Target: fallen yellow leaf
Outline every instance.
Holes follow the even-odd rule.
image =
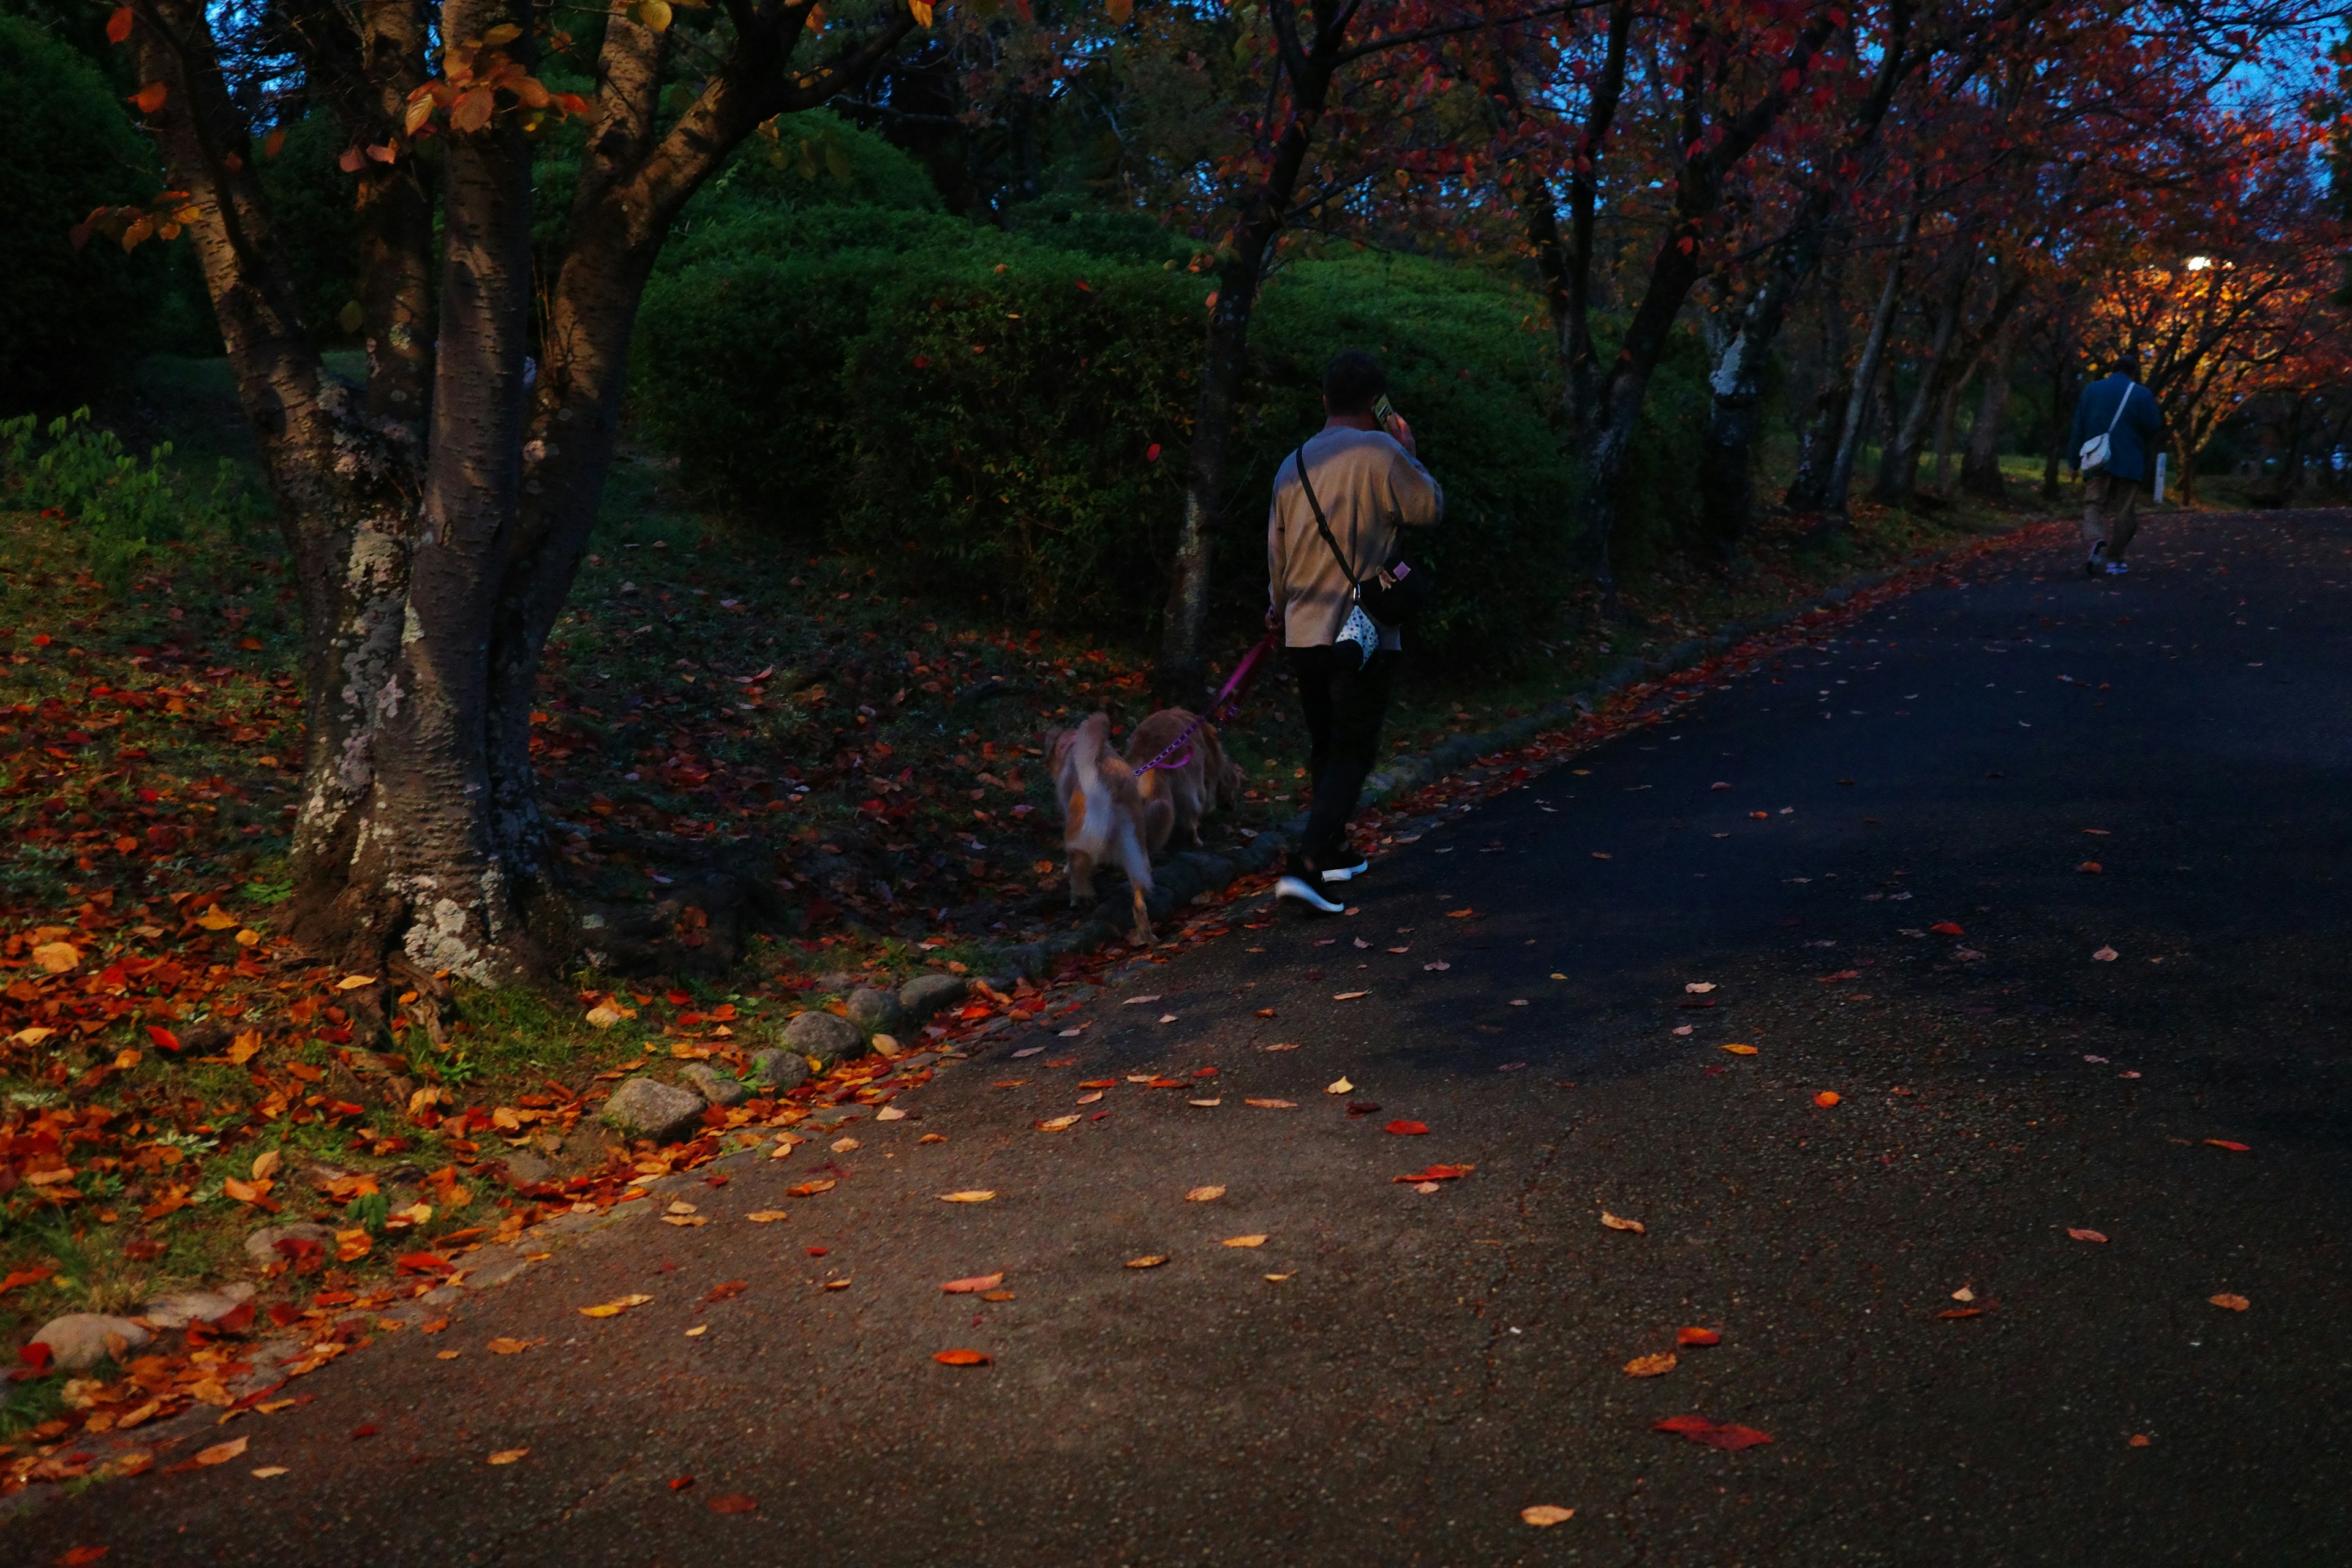
[[[37,945],[31,950],[31,957],[46,973],[59,973],[74,969],[80,962],[79,952],[69,943],[58,942]]]
[[[246,1452],[248,1446],[248,1438],[238,1437],[205,1448],[194,1456],[194,1462],[200,1466],[215,1466],[237,1458]]]
[[[1341,1095],[1352,1092],[1355,1087],[1349,1079],[1344,1076],[1327,1086],[1325,1092],[1331,1095]]]
[[[1297,1109],[1295,1102],[1278,1099],[1247,1099],[1244,1103],[1252,1107],[1266,1109]]]
[[[1160,1266],[1169,1260],[1167,1255],[1148,1255],[1128,1260],[1124,1267],[1133,1269],[1150,1268]]]
[[[512,1464],[526,1457],[530,1451],[528,1447],[494,1452],[488,1456],[487,1463],[493,1466],[501,1466]]]
[[[1565,1521],[1573,1517],[1575,1510],[1553,1505],[1535,1505],[1521,1510],[1520,1516],[1525,1522],[1533,1526],[1549,1528]]]
[[[1623,1218],[1603,1211],[1601,1216],[1601,1223],[1605,1226],[1613,1230],[1624,1231],[1645,1235],[1646,1228],[1643,1222]]]
[[[1286,1280],[1294,1277],[1295,1272],[1276,1274],[1270,1273],[1264,1275],[1264,1279],[1270,1282],[1279,1282]]]
[[[1227,1247],[1254,1248],[1261,1246],[1269,1238],[1265,1233],[1234,1237],[1223,1240],[1221,1245]]]
[[[283,1157],[280,1150],[271,1149],[256,1157],[252,1163],[250,1174],[257,1183],[273,1177],[282,1166]]]
[[[954,1203],[980,1203],[992,1200],[997,1195],[992,1190],[968,1190],[937,1194],[940,1200]]]
[[[226,913],[216,901],[195,921],[204,929],[215,931],[229,929],[240,923],[236,918]]]
[[[761,1210],[749,1213],[744,1216],[749,1222],[765,1224],[784,1220],[789,1217],[787,1212],[779,1210]]]
[[[1225,1194],[1227,1188],[1223,1185],[1203,1185],[1188,1190],[1184,1196],[1186,1202],[1213,1202]]]
[[[353,974],[344,976],[336,985],[339,991],[348,992],[377,984],[377,977]]]
[[[250,1473],[255,1479],[270,1479],[289,1473],[287,1468],[279,1466],[266,1466],[253,1468]]]
[[[520,1353],[531,1348],[531,1341],[505,1337],[499,1337],[488,1342],[486,1348],[494,1353],[504,1355]]]
[[[1038,1131],[1056,1131],[1067,1129],[1081,1119],[1076,1114],[1068,1114],[1041,1121],[1035,1124]]]
[[[625,1310],[650,1302],[654,1298],[646,1294],[632,1294],[598,1305],[579,1309],[580,1314],[595,1318],[611,1318]]]
[[[1756,1046],[1741,1043],[1726,1043],[1721,1047],[1724,1051],[1745,1056],[1759,1055]]]

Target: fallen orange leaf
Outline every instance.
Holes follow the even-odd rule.
[[[494,1452],[488,1456],[487,1461],[489,1465],[496,1466],[510,1465],[519,1461],[530,1452],[528,1447]]]
[[[501,1337],[490,1340],[485,1347],[494,1353],[504,1355],[519,1353],[528,1351],[531,1346],[532,1342],[517,1338]]]
[[[980,1203],[992,1200],[996,1194],[992,1190],[966,1190],[938,1194],[940,1200],[954,1203]]]
[[[798,1184],[786,1190],[787,1195],[797,1197],[807,1197],[815,1195],[833,1189],[837,1184],[836,1180],[828,1178]]]
[[[1601,1215],[1601,1223],[1606,1227],[1614,1230],[1643,1234],[1646,1234],[1646,1226],[1640,1221],[1623,1218],[1603,1210]]]
[[[1719,1047],[1727,1052],[1746,1056],[1758,1055],[1758,1047],[1742,1043],[1726,1043]]]
[[[730,1493],[713,1496],[709,1505],[711,1511],[725,1514],[740,1514],[756,1511],[758,1505],[756,1500],[745,1494]]]
[[[1397,1120],[1387,1124],[1384,1131],[1395,1135],[1425,1135],[1429,1130],[1425,1124],[1417,1121]]]
[[[1831,1108],[1840,1103],[1842,1097],[1835,1091],[1824,1090],[1814,1095],[1814,1103],[1821,1108]]]
[[[1720,1343],[1722,1336],[1719,1331],[1700,1327],[1684,1327],[1677,1330],[1676,1342],[1679,1347],[1709,1346]]]
[[[1552,1505],[1534,1505],[1519,1510],[1524,1522],[1533,1526],[1548,1528],[1565,1521],[1573,1517],[1574,1510]]]
[[[2068,1227],[2067,1234],[2072,1237],[2081,1241],[2095,1243],[2105,1243],[2109,1238],[2102,1233],[2092,1229],[2074,1227]]]
[[[1211,1202],[1223,1196],[1227,1189],[1222,1185],[1204,1185],[1191,1189],[1184,1194],[1186,1202]]]
[[[205,1448],[193,1457],[194,1465],[208,1467],[220,1465],[243,1455],[248,1447],[248,1438],[239,1437]]]
[[[2209,1298],[2210,1303],[2226,1310],[2242,1312],[2249,1310],[2251,1303],[2248,1298],[2232,1293],[2219,1293]]]
[[[1137,1269],[1155,1268],[1165,1264],[1169,1259],[1167,1255],[1149,1255],[1127,1260],[1125,1268]]]
[[[1623,1370],[1628,1376],[1642,1378],[1662,1376],[1675,1369],[1679,1363],[1675,1353],[1668,1352],[1637,1357],[1626,1363]]]
[[[1473,1172],[1475,1166],[1468,1164],[1432,1164],[1425,1171],[1396,1176],[1392,1180],[1392,1184],[1420,1184],[1458,1179]]]
[[[1221,1245],[1227,1247],[1246,1248],[1254,1248],[1262,1246],[1268,1238],[1267,1235],[1260,1234],[1234,1237],[1223,1240]]]
[[[945,1293],[978,1293],[992,1290],[1002,1283],[1005,1275],[1001,1271],[983,1276],[972,1277],[944,1282],[940,1288]]]
[[[940,1364],[951,1366],[974,1366],[990,1364],[991,1358],[986,1354],[971,1349],[951,1349],[933,1353],[933,1360]]]

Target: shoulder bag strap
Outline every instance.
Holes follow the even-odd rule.
[[[2115,415],[2111,419],[2106,434],[2110,437],[2119,424],[2122,414],[2128,405],[2132,392],[2137,389],[2138,384],[2127,381]]]
[[[1340,552],[1308,479],[1304,461],[1303,445],[1294,452],[1294,466],[1302,489],[1307,500],[1321,537],[1330,550],[1354,592],[1360,598],[1361,580],[1357,577],[1347,556]]]

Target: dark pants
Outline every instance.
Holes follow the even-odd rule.
[[[1286,651],[1297,681],[1311,745],[1309,770],[1313,798],[1305,834],[1290,857],[1292,873],[1304,875],[1355,862],[1346,842],[1346,826],[1357,805],[1362,785],[1377,759],[1381,728],[1390,700],[1400,653],[1392,650],[1378,650],[1360,668],[1354,648],[1289,647]]]

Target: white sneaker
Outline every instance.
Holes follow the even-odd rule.
[[[1323,896],[1319,891],[1300,877],[1286,874],[1278,879],[1276,889],[1277,899],[1292,899],[1301,901],[1318,912],[1335,915],[1344,913],[1345,906]]]
[[[1352,865],[1327,869],[1319,873],[1320,880],[1326,883],[1340,883],[1348,881],[1367,871],[1369,868],[1367,860],[1360,858]]]

